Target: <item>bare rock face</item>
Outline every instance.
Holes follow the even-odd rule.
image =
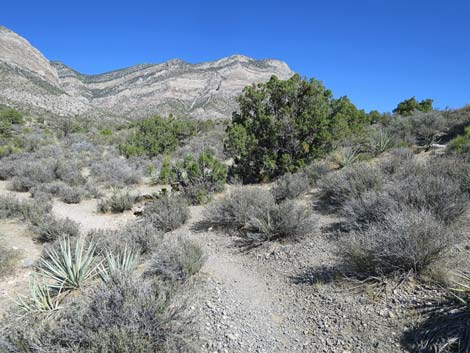
[[[6,28],[0,26],[0,103],[11,105],[23,109],[49,112],[60,115],[86,114],[91,116],[110,115],[133,117],[139,117],[157,114],[164,115],[171,113],[175,115],[188,116],[199,119],[229,118],[236,107],[235,98],[246,85],[267,81],[273,74],[282,79],[290,78],[293,74],[286,63],[276,60],[255,60],[241,55],[237,55],[210,62],[191,64],[176,59],[159,64],[144,64],[97,75],[84,75],[59,62],[50,62],[24,39]]]

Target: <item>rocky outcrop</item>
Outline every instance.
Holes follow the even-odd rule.
[[[61,115],[85,114],[94,116],[101,115],[114,115],[130,117],[137,117],[158,114],[166,115],[170,113],[189,116],[200,119],[213,118],[228,118],[236,108],[235,97],[249,84],[267,81],[273,74],[283,79],[290,77],[293,73],[286,63],[276,60],[256,60],[240,55],[236,55],[211,62],[192,64],[177,59],[158,64],[144,64],[96,75],[84,75],[59,62],[50,62],[26,40],[4,27],[0,27],[0,102],[25,109],[46,111]]]

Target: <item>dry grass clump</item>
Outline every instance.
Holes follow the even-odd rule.
[[[456,233],[434,217],[429,211],[422,211],[406,208],[399,211],[394,211],[385,215],[381,221],[371,223],[368,228],[352,231],[339,243],[338,252],[349,269],[366,276],[377,276],[398,273],[405,273],[412,272],[418,274],[422,274],[438,261],[448,254],[449,250],[457,237]]]
[[[278,202],[288,199],[290,200],[295,199],[306,193],[310,187],[310,183],[309,179],[307,175],[303,173],[287,173],[277,179],[272,189],[272,193],[277,203]]]
[[[312,211],[306,206],[298,204],[291,200],[284,201],[277,205],[274,198],[269,191],[254,187],[240,187],[233,190],[227,195],[221,199],[213,203],[205,212],[205,222],[211,225],[228,230],[236,231],[239,234],[253,240],[262,241],[277,240],[287,238],[294,239],[306,235],[313,227]]]
[[[189,218],[189,210],[188,203],[183,196],[171,194],[164,194],[152,203],[144,208],[143,215],[144,221],[151,224],[156,228],[164,232],[169,232],[178,228],[182,225],[186,223]]]
[[[115,189],[111,196],[107,198],[103,198],[98,200],[97,207],[98,212],[103,213],[109,213],[107,212],[116,213],[123,213],[124,211],[131,210],[135,201],[135,197],[131,195],[129,191],[125,190],[121,190]]]
[[[381,191],[384,184],[384,177],[379,168],[365,163],[359,163],[347,168],[327,174],[320,180],[319,184],[322,194],[322,199],[327,206],[333,209],[338,209],[349,199],[355,197],[359,197],[364,193],[370,191]]]
[[[181,238],[177,238],[176,240],[172,239],[166,240],[159,246],[150,260],[146,272],[146,276],[157,276],[166,281],[170,281],[183,282],[200,270],[206,259],[205,255],[200,246],[191,241],[185,240]]]

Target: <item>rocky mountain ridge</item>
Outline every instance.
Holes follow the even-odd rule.
[[[59,62],[50,61],[25,39],[8,29],[0,26],[0,103],[27,110],[68,116],[72,115],[141,117],[156,114],[166,115],[170,113],[188,116],[199,119],[213,118],[228,118],[236,108],[235,97],[249,84],[267,81],[273,74],[282,79],[288,79],[293,73],[286,63],[276,60],[257,60],[241,55],[235,55],[215,61],[193,64],[176,59],[159,64],[142,64],[97,75],[85,75]]]

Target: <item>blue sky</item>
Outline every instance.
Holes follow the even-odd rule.
[[[293,70],[305,76],[319,79],[338,96],[347,95],[359,108],[391,111],[402,99],[415,96],[419,99],[434,98],[436,108],[458,107],[470,102],[470,0],[401,0],[259,1],[253,0],[222,1],[153,1],[149,0],[119,1],[65,1],[7,1],[1,4],[0,23],[24,36],[51,60],[59,60],[83,73],[98,73],[141,63],[157,63],[173,58],[194,62],[212,60],[234,54],[242,54],[258,58],[276,58],[286,61]]]

